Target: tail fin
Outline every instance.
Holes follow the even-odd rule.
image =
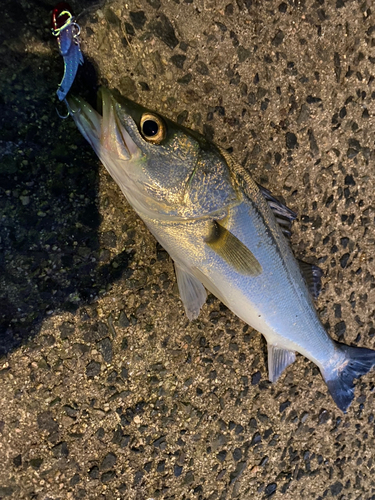
[[[370,371],[375,364],[375,350],[357,347],[352,347],[336,342],[336,346],[340,353],[340,362],[334,366],[331,366],[321,371],[333,399],[339,408],[345,413],[354,398],[354,380]]]

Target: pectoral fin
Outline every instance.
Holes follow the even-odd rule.
[[[262,267],[253,254],[240,240],[218,222],[213,220],[212,228],[210,236],[206,240],[207,245],[240,274],[252,276],[256,276],[260,275],[262,271]]]
[[[189,320],[197,319],[201,308],[204,303],[205,303],[207,295],[206,290],[199,280],[183,269],[175,262],[175,269],[177,280],[179,290],[182,302],[183,302],[186,314]]]
[[[288,365],[292,364],[295,360],[295,352],[280,348],[274,345],[268,344],[268,358],[269,380],[272,382],[276,382],[283,372]]]

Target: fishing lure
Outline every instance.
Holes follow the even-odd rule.
[[[80,26],[75,22],[75,18],[69,5],[65,2],[61,2],[53,9],[51,25],[52,34],[57,37],[60,53],[64,60],[64,75],[57,91],[57,95],[60,101],[64,100],[73,83],[77,73],[79,65],[84,63],[83,55],[80,48]]]

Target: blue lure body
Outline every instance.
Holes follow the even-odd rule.
[[[59,3],[53,11],[52,18],[52,34],[57,37],[60,52],[64,61],[64,75],[57,91],[57,95],[60,101],[64,101],[73,83],[77,73],[79,65],[84,63],[83,55],[80,48],[80,42],[79,37],[80,33],[80,29],[73,16],[69,7],[66,3]]]

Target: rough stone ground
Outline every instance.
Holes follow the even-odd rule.
[[[62,62],[48,26],[52,1],[2,0],[0,23],[0,315],[1,322],[0,417],[0,498],[45,500],[82,499],[177,499],[330,498],[366,500],[375,498],[374,465],[374,372],[358,382],[355,401],[345,416],[335,407],[316,367],[300,355],[275,386],[267,382],[265,340],[210,296],[198,320],[188,323],[179,299],[171,260],[148,232],[71,122],[57,117],[55,92],[62,73]],[[207,135],[223,147],[230,149],[258,180],[300,214],[294,226],[293,245],[296,255],[324,268],[324,289],[316,305],[329,334],[345,342],[374,348],[375,261],[374,126],[375,100],[375,10],[370,0],[264,1],[240,0],[133,0],[97,4],[78,0],[74,5],[82,30],[82,47],[86,57],[75,91],[93,93],[97,80]]]

